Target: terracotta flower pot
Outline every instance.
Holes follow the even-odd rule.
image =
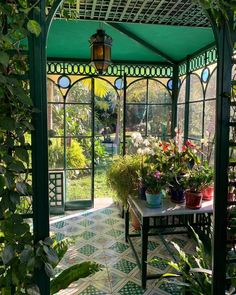
[[[192,192],[189,190],[187,190],[186,192],[185,190],[186,207],[186,208],[193,209],[200,209],[202,205],[202,192]]]
[[[213,198],[214,194],[214,186],[210,186],[202,190],[203,200],[209,201]]]

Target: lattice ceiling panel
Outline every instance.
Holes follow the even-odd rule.
[[[72,5],[67,3],[63,3],[68,15],[77,15],[78,19],[89,20],[94,20],[110,22],[120,22],[152,24],[175,25],[184,26],[205,27],[209,27],[210,25],[209,21],[200,7],[192,3],[192,0],[109,0],[78,0]],[[59,12],[56,16],[60,17]]]

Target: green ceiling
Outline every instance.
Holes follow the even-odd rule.
[[[210,44],[215,41],[211,28],[192,27],[144,24],[135,24],[125,23],[113,24],[103,23],[102,28],[113,38],[112,53],[112,58],[113,62],[117,61],[132,62],[164,62],[167,60],[157,53],[160,51],[175,61],[179,61]],[[47,53],[49,58],[68,58],[84,60],[89,60],[90,54],[88,39],[102,24],[96,21],[62,20],[57,19],[52,22],[48,38]]]

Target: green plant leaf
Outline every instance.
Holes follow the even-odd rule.
[[[2,260],[4,264],[7,264],[13,259],[14,255],[14,251],[12,246],[11,245],[7,245],[3,250],[2,255]]]
[[[55,273],[53,268],[51,264],[46,262],[44,265],[45,273],[46,271],[47,276],[51,278],[52,277],[54,277]]]
[[[51,248],[47,247],[49,246],[44,245],[43,248],[44,251],[46,255],[48,262],[52,265],[56,265],[58,262],[58,258],[55,250]]]
[[[9,63],[9,56],[6,52],[2,51],[0,51],[0,62],[3,66],[7,67]]]
[[[61,273],[54,279],[51,281],[50,290],[50,294],[54,294],[58,292],[59,290],[67,288],[72,282],[77,280],[81,278],[84,278],[92,274],[93,274],[101,269],[101,267],[99,264],[90,262],[82,262],[84,263],[74,265],[65,270]]]
[[[2,117],[0,123],[0,128],[7,131],[13,131],[15,128],[15,120],[13,118],[7,117]]]
[[[40,291],[38,286],[37,285],[33,285],[27,288],[27,294],[30,295],[40,295]]]
[[[23,195],[27,195],[28,193],[28,191],[27,186],[25,182],[18,182],[17,184],[16,182],[16,187],[17,191]]]
[[[15,150],[16,156],[21,160],[28,164],[29,162],[29,155],[26,149],[21,147],[16,147]]]
[[[5,179],[1,174],[0,176],[0,192],[4,189],[5,185]]]
[[[39,24],[39,23],[34,20],[29,20],[27,24],[27,28],[30,33],[31,31],[31,33],[36,35],[37,37],[39,36],[41,32],[41,28]]]

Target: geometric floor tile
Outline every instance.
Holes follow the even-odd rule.
[[[125,295],[140,295],[144,294],[145,291],[139,286],[133,282],[130,281],[118,291],[118,294]]]
[[[106,295],[106,293],[102,292],[93,286],[91,285],[90,284],[87,288],[80,293],[77,294],[80,295]]]
[[[121,259],[121,260],[117,262],[117,263],[113,265],[113,268],[120,270],[120,271],[125,273],[127,274],[131,272],[136,266],[136,264],[125,259]]]
[[[64,221],[59,221],[61,222],[57,222],[53,224],[52,225],[52,226],[58,228],[59,229],[64,227],[68,224]]]
[[[111,209],[106,208],[106,209],[101,210],[100,213],[107,215],[111,215],[113,212],[113,210]]]
[[[77,250],[79,251],[79,252],[87,256],[90,256],[91,255],[99,249],[91,245],[88,244],[84,246]]]
[[[124,244],[120,242],[117,242],[110,247],[108,248],[118,253],[122,253],[130,247],[126,244]]]
[[[169,293],[169,294],[176,295],[181,295],[184,293],[181,291],[181,287],[173,283],[165,282],[164,282],[159,286],[159,290],[160,289]],[[206,295],[205,293],[204,295]]]
[[[164,261],[165,260],[157,256],[156,256],[154,257],[153,257],[151,261],[149,263],[150,265],[163,271],[167,268],[168,264]],[[158,259],[154,261],[153,260],[153,259]]]
[[[94,221],[88,220],[84,220],[78,223],[78,224],[83,226],[86,227],[92,225],[90,224],[94,224]]]
[[[148,250],[151,251],[155,250],[160,244],[156,242],[152,241],[148,241]]]
[[[109,218],[104,221],[104,222],[109,225],[113,225],[117,223],[119,221],[117,219]]]
[[[58,232],[54,234],[56,235],[53,237],[57,242],[58,242],[64,239],[65,237],[65,235],[59,232]]]
[[[96,234],[93,232],[85,231],[81,234],[79,235],[82,237],[84,238],[82,239],[88,240],[95,236]]]
[[[86,211],[77,211],[70,219],[70,215],[65,216],[53,217],[50,232],[59,240],[72,237],[73,243],[70,245],[68,250],[56,269],[57,274],[66,268],[75,264],[90,260],[98,263],[102,265],[102,270],[91,276],[82,279],[73,283],[66,289],[60,291],[57,295],[160,295],[178,295],[182,294],[178,286],[171,282],[167,281],[148,280],[146,290],[141,290],[140,272],[135,261],[135,257],[131,248],[125,241],[124,232],[124,219],[121,218],[119,209],[113,205],[109,205],[102,208]],[[149,238],[148,247],[149,254],[148,263],[150,272],[165,272],[168,266],[161,257],[168,257],[170,252],[168,252],[159,236],[153,236]],[[182,248],[193,249],[193,254],[195,250],[194,242],[187,238],[187,234],[183,236],[169,235],[165,237],[166,244],[170,251],[175,253],[171,241],[175,242]],[[133,237],[133,243],[139,257],[141,256],[141,237]],[[140,231],[136,231],[131,226],[130,231],[136,234]],[[158,261],[152,263],[153,258],[158,258]],[[169,258],[170,262],[174,258]]]
[[[113,229],[107,232],[106,233],[106,234],[116,238],[122,235],[124,233],[122,231]]]

